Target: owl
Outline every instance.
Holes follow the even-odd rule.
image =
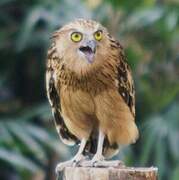
[[[77,165],[88,159],[89,164],[96,165],[101,162],[105,162],[107,158],[110,158],[117,154],[121,146],[135,143],[138,137],[138,130],[135,121],[135,95],[134,84],[129,65],[127,63],[123,48],[119,42],[112,37],[104,26],[93,20],[78,19],[70,23],[57,30],[52,36],[52,43],[47,55],[46,80],[46,86],[48,99],[51,107],[57,131],[63,143],[71,146],[76,144],[80,145],[77,154],[71,160],[58,164],[57,168],[62,168],[66,166]]]

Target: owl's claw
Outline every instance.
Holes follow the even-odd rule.
[[[98,166],[98,162],[103,162],[105,158],[104,157],[104,156],[97,154],[92,158],[92,160],[80,162],[82,163],[79,165],[86,167],[97,167]]]
[[[91,159],[93,160],[91,160],[94,167],[98,166],[98,162],[101,162],[105,160],[104,156],[100,154],[95,154],[95,156]]]
[[[62,170],[66,167],[73,167],[80,166],[81,165],[81,161],[82,162],[88,158],[86,157],[85,156],[81,154],[77,154],[74,158],[68,161],[67,161],[60,163],[57,165],[55,171],[57,175],[59,173],[57,172],[64,171]]]

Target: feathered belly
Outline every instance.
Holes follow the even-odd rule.
[[[120,144],[129,144],[135,141],[138,135],[137,128],[135,124],[134,118],[131,113],[129,107],[127,106],[122,98],[115,89],[109,89],[102,92],[94,96],[92,96],[88,93],[84,91],[80,90],[73,91],[73,90],[62,88],[60,93],[61,99],[62,110],[62,114],[65,123],[70,132],[80,139],[84,138],[88,139],[94,129],[101,128],[106,135],[110,143],[111,144],[115,143]]]
[[[111,90],[104,91],[97,95],[94,99],[96,110],[96,117],[98,118],[99,124],[100,127],[107,136],[108,139],[110,143],[111,144],[115,143],[120,144],[129,144],[135,141],[138,136],[138,132],[137,128],[135,124],[134,118],[128,106],[127,106],[122,98],[116,90],[111,89]]]
[[[95,107],[93,101],[93,100],[89,94],[83,91],[79,90],[74,91],[71,89],[63,87],[60,92],[62,112],[62,115],[65,123],[70,132],[72,133],[80,139],[84,138],[84,137],[88,138],[89,137],[94,125],[96,120],[94,115]]]

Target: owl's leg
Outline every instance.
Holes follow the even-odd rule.
[[[110,161],[106,161],[105,158],[102,153],[103,153],[103,146],[105,135],[100,129],[99,131],[99,135],[98,140],[97,151],[92,160],[91,159],[93,166],[98,167],[117,167],[125,165],[121,162],[123,161],[116,160]]]
[[[66,167],[72,166],[76,166],[82,161],[86,159],[86,158],[83,154],[83,152],[87,142],[88,141],[84,138],[85,139],[82,139],[79,149],[77,153],[71,160],[60,163],[56,166],[56,172],[57,174],[60,170],[61,171]]]
[[[83,166],[90,167],[94,166],[97,167],[119,167],[124,166],[123,162],[118,160],[108,161],[106,161],[104,156],[103,155],[103,146],[105,135],[100,129],[99,132],[98,142],[96,154],[94,156],[91,161],[84,161],[80,164]]]
[[[93,160],[87,161],[85,161],[80,164],[83,166],[85,166],[90,167],[95,166],[97,162],[103,162],[105,158],[104,157],[102,153],[103,151],[103,146],[105,135],[101,130],[99,130],[99,134],[98,139],[97,149],[96,153],[92,159]]]
[[[105,135],[100,129],[99,132],[98,141],[96,154],[94,156],[91,161],[94,163],[98,162],[99,161],[104,161],[105,158],[104,157],[102,154],[103,150],[103,146]]]

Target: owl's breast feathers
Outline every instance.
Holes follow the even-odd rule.
[[[129,109],[128,113],[131,113],[134,120],[135,114],[135,96],[134,85],[132,77],[130,68],[126,62],[122,47],[119,43],[109,36],[110,43],[111,45],[108,56],[105,60],[100,66],[80,75],[72,71],[66,67],[62,60],[60,60],[56,52],[55,44],[51,47],[48,53],[47,70],[46,76],[47,86],[47,90],[48,98],[52,107],[52,110],[58,131],[63,141],[67,144],[73,144],[78,141],[79,137],[78,137],[68,129],[62,115],[61,108],[61,93],[62,89],[70,90],[71,94],[76,91],[80,91],[89,94],[89,99],[94,97],[105,91],[112,90],[117,92],[124,104],[126,104]],[[73,96],[72,94],[67,96]]]

